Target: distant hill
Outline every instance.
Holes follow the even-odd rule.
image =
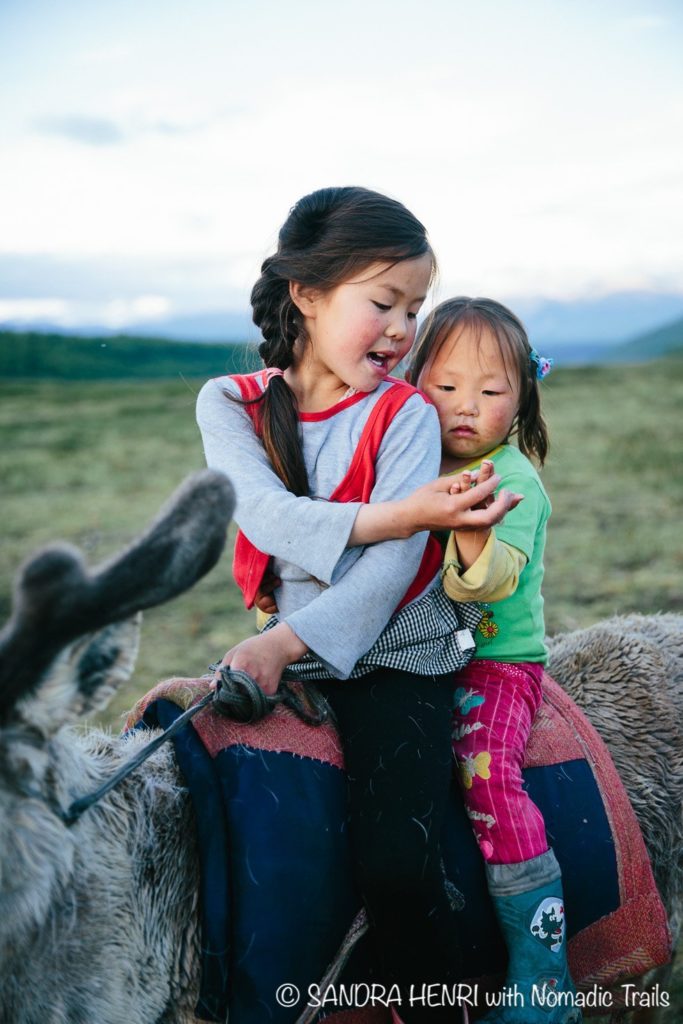
[[[185,343],[156,339],[122,336],[86,338],[44,333],[0,331],[0,377],[69,379],[166,378],[182,374],[189,377],[211,377],[227,373],[246,372],[256,369],[260,364],[254,345],[243,344],[213,344]]]
[[[259,342],[260,333],[247,312],[226,310],[216,310],[199,313],[189,313],[143,321],[129,323],[122,327],[114,328],[94,322],[65,327],[52,320],[42,318],[25,321],[6,319],[0,321],[0,334],[6,331],[11,332],[59,335],[92,338],[124,337],[160,339],[192,343],[224,343]]]
[[[539,296],[498,295],[524,322],[538,351],[546,350],[564,363],[595,361],[604,347],[619,344],[637,335],[654,330],[683,316],[683,292],[622,291],[591,298],[555,300]],[[258,339],[259,333],[251,319],[251,312],[246,305],[242,308],[209,308],[201,312],[179,311],[160,319],[127,323],[123,328],[112,329],[97,323],[66,327],[45,319],[0,321],[0,333],[4,330],[96,337],[108,337],[124,333],[129,336],[160,338],[186,342],[247,342]],[[17,280],[15,261],[7,262],[0,253],[0,297],[36,296],[35,281],[46,275],[53,293],[58,294],[60,285],[65,288],[71,278],[64,280],[59,267],[27,264]],[[456,284],[444,285],[441,297],[459,292]],[[86,267],[79,267],[86,290],[91,280]]]
[[[608,359],[622,362],[629,361],[644,361],[664,355],[683,354],[683,316],[668,324],[653,331],[640,334],[611,350]]]
[[[179,315],[158,320],[151,324],[136,323],[127,329],[137,337],[160,337],[175,341],[216,343],[217,342],[257,342],[262,339],[258,328],[254,324],[249,313],[221,310],[202,313]]]
[[[205,378],[226,373],[249,372],[260,366],[255,344],[183,342],[164,339],[124,335],[88,337],[52,333],[9,331],[0,330],[0,377],[84,380],[93,379],[168,378],[180,375]],[[538,346],[544,355],[552,356],[558,366],[593,365],[609,362],[638,362],[670,354],[683,353],[683,316],[658,329],[641,334],[620,344],[580,341],[573,343],[551,342]]]
[[[609,355],[621,346],[609,344],[603,342],[580,340],[573,342],[551,340],[546,342],[536,340],[532,333],[531,338],[532,343],[542,355],[550,357],[554,360],[557,366],[580,366],[597,365],[612,357]]]
[[[538,350],[557,348],[571,352],[576,347],[586,347],[596,351],[599,347],[622,344],[627,340],[658,329],[661,325],[670,323],[683,316],[683,293],[634,292],[618,292],[591,299],[559,300],[510,298],[509,305],[523,320]]]

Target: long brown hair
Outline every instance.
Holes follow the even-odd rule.
[[[279,233],[277,251],[265,260],[251,294],[253,321],[260,329],[264,339],[257,350],[265,366],[284,370],[293,364],[295,343],[306,340],[302,315],[290,297],[290,281],[328,292],[375,262],[392,264],[430,254],[434,273],[435,262],[424,227],[400,202],[361,187],[333,187],[319,190],[300,199],[291,210]],[[262,400],[262,441],[275,471],[290,491],[300,496],[309,494],[308,480],[299,438],[298,406],[294,394],[282,376],[273,376],[265,389]]]
[[[420,327],[412,353],[409,372],[411,382],[419,388],[419,378],[435,357],[444,343],[458,327],[474,329],[476,337],[480,337],[483,330],[488,330],[495,338],[506,366],[513,365],[517,371],[519,383],[519,406],[510,434],[516,436],[520,451],[527,457],[535,456],[542,467],[549,449],[548,431],[541,409],[539,382],[536,375],[536,365],[531,358],[532,349],[525,329],[521,321],[506,307],[492,299],[482,298],[457,297],[444,301],[434,308]]]

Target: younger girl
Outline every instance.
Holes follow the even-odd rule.
[[[458,943],[440,861],[439,842],[450,778],[450,720],[455,672],[469,660],[479,613],[473,607],[452,605],[439,586],[441,550],[424,532],[402,540],[348,548],[362,502],[400,499],[438,474],[439,434],[435,410],[414,387],[388,376],[413,343],[417,315],[433,276],[434,260],[423,226],[399,203],[361,188],[332,188],[310,194],[296,204],[280,231],[277,252],[266,260],[252,294],[253,315],[265,338],[259,349],[266,371],[208,382],[198,398],[198,419],[209,465],[227,471],[237,489],[236,576],[251,607],[269,563],[280,584],[275,593],[279,613],[264,632],[228,650],[223,662],[252,675],[267,693],[275,692],[284,668],[293,662],[300,678],[316,678],[333,707],[342,740],[349,783],[350,838],[358,885],[372,923],[384,981],[407,990],[427,983],[452,984],[458,977]],[[468,511],[499,482],[495,479],[467,494],[449,496],[449,481],[433,492],[450,507],[452,524],[491,525],[505,512],[505,498],[480,511]],[[400,1014],[408,1022],[458,1020],[452,1008],[412,1006],[405,999]]]
[[[436,405],[441,429],[442,473],[476,470],[490,460],[505,486],[525,496],[494,533],[451,533],[445,556],[443,586],[455,601],[486,601],[476,635],[475,659],[459,674],[456,691],[454,745],[461,769],[464,799],[486,866],[489,887],[509,952],[507,985],[521,993],[525,1006],[510,1005],[486,1015],[485,1024],[531,1024],[580,1020],[579,1010],[572,1010],[571,996],[554,1008],[537,997],[547,987],[572,994],[575,990],[567,968],[564,908],[559,864],[547,842],[542,816],[522,787],[521,767],[533,719],[541,701],[541,677],[547,657],[541,590],[546,524],[552,507],[529,455],[543,464],[549,441],[540,408],[539,383],[551,366],[532,349],[522,324],[508,309],[490,299],[455,298],[438,305],[420,331],[411,367],[411,377]],[[514,433],[518,448],[508,443]]]

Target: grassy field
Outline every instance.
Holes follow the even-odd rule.
[[[542,385],[553,447],[543,476],[554,506],[549,531],[545,593],[548,631],[552,633],[584,626],[620,611],[683,611],[683,546],[679,514],[683,499],[683,436],[679,417],[683,402],[683,359],[672,358],[642,365],[558,370]],[[91,563],[104,559],[136,535],[187,473],[203,465],[202,449],[194,421],[194,400],[202,381],[180,379],[167,381],[0,381],[0,470],[3,530],[0,545],[0,618],[9,614],[11,581],[19,562],[37,546],[59,537],[80,545]],[[103,721],[116,727],[122,712],[157,680],[173,674],[199,675],[232,644],[253,631],[253,616],[245,611],[230,577],[229,555],[189,594],[146,616],[136,677],[108,709]],[[675,987],[677,1007],[683,1006],[680,968]]]
[[[615,613],[636,610],[647,612],[683,609],[683,547],[678,513],[683,499],[683,436],[678,428],[683,401],[683,359],[671,359],[642,365],[558,370],[543,385],[552,443],[551,454],[543,475],[554,506],[549,529],[545,591],[548,632],[553,633],[584,626]],[[179,379],[162,381],[0,381],[0,478],[2,482],[2,538],[0,542],[0,616],[9,612],[11,578],[20,561],[37,546],[59,537],[81,546],[90,562],[97,562],[127,543],[155,513],[161,503],[189,472],[204,464],[193,409],[200,381]],[[134,683],[120,695],[105,719],[112,724],[138,693],[159,678],[173,673],[196,675],[238,639],[252,632],[253,622],[230,579],[230,562],[227,553],[218,567],[189,594],[146,615],[140,657]]]

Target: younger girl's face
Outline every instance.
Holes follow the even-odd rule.
[[[506,364],[494,335],[486,328],[476,331],[467,325],[458,327],[444,342],[432,361],[427,364],[416,385],[426,393],[436,407],[440,421],[442,445],[442,472],[451,472],[485,456],[507,439],[518,410],[519,400],[519,380],[515,367]]]

